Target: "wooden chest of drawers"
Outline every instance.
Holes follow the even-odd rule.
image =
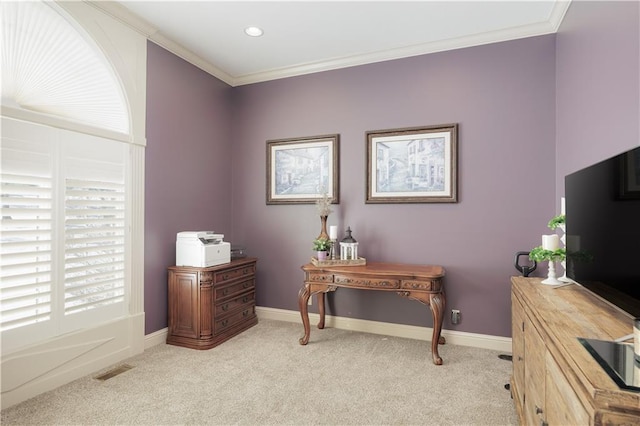
[[[225,264],[206,268],[174,266],[168,268],[168,332],[167,343],[197,349],[210,349],[256,324],[257,318],[255,311],[255,278],[257,258],[244,258],[235,260]]]
[[[620,388],[588,351],[579,341],[577,337],[611,341],[633,332],[633,317],[600,298],[582,286],[572,285],[557,287],[540,284],[541,278],[512,277],[512,317],[513,373],[511,381],[511,390],[520,424],[553,426],[578,425],[606,426],[613,425],[640,425],[640,393]]]

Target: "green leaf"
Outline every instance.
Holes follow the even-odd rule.
[[[558,215],[551,219],[548,223],[548,227],[553,230],[557,228],[559,226],[563,224],[565,224],[565,215]]]

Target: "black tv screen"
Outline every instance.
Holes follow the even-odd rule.
[[[640,148],[636,148],[565,176],[565,196],[567,267],[567,276],[635,317],[640,317]]]

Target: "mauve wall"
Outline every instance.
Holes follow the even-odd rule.
[[[210,230],[227,234],[231,229],[231,188],[229,178],[231,171],[230,160],[233,148],[230,123],[231,87],[149,41],[147,51],[147,144],[145,162],[145,285],[144,298],[147,334],[167,327],[167,267],[175,264],[175,242],[177,231]]]
[[[166,267],[175,263],[175,232],[186,229],[211,229],[224,231],[230,241],[246,245],[250,255],[259,257],[258,305],[297,311],[296,298],[303,279],[299,267],[311,257],[310,242],[320,231],[314,206],[265,206],[266,139],[341,133],[341,202],[329,219],[330,224],[351,225],[367,259],[442,264],[447,268],[447,312],[452,308],[462,309],[463,323],[453,327],[447,314],[445,328],[494,335],[510,336],[509,277],[515,273],[511,264],[514,253],[537,245],[549,218],[557,212],[565,174],[639,144],[639,4],[635,2],[586,2],[573,0],[558,34],[423,56],[235,88],[231,88],[151,43],[148,52],[145,265],[145,305],[147,334],[166,327]],[[365,130],[451,123],[460,123],[460,202],[456,204],[365,205]],[[332,298],[330,314],[417,325],[431,325],[430,316],[422,305],[388,294],[340,290]]]
[[[564,179],[565,175],[640,145],[640,3],[632,1],[606,2],[578,1],[573,0],[556,36],[557,86],[556,119],[557,123],[556,138],[557,150],[556,187],[558,199],[564,194]]]
[[[546,223],[554,213],[555,139],[555,35],[549,35],[296,77],[234,88],[232,196],[233,234],[237,242],[245,244],[250,255],[258,257],[257,305],[297,311],[297,296],[303,277],[300,267],[312,257],[311,242],[320,232],[320,223],[314,205],[269,206],[265,202],[266,140],[337,133],[341,135],[340,158],[340,202],[329,217],[329,225],[350,226],[366,260],[443,265],[446,269],[447,311],[444,328],[500,336],[511,336],[510,277],[517,273],[513,266],[514,253],[540,244],[540,235],[546,231]],[[365,205],[365,130],[459,123],[459,203]],[[330,295],[329,314],[394,323],[431,326],[430,313],[425,306],[389,293],[340,290]],[[452,308],[462,310],[462,324],[452,327],[449,313]]]

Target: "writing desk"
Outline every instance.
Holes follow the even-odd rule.
[[[325,293],[332,292],[341,287],[365,290],[372,290],[394,292],[400,296],[418,301],[430,307],[433,319],[432,352],[434,365],[442,365],[442,359],[438,353],[438,344],[445,344],[445,339],[441,335],[443,316],[445,305],[445,295],[442,280],[445,274],[444,269],[440,266],[413,265],[396,263],[370,262],[365,265],[351,266],[315,266],[312,262],[301,267],[305,274],[304,285],[299,291],[298,302],[304,328],[304,336],[299,339],[300,345],[307,345],[310,335],[310,327],[308,311],[308,303],[309,297],[315,294],[317,299],[320,318],[318,328],[323,330],[325,322]]]

